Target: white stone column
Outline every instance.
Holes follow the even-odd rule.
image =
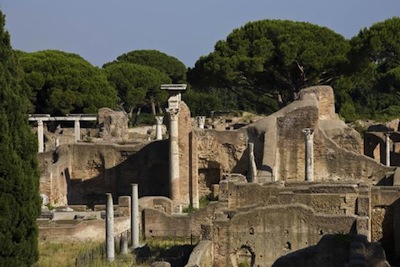
[[[59,138],[55,138],[55,148],[57,148],[58,147],[60,143],[59,142]]]
[[[305,135],[305,180],[308,181],[313,181],[314,179],[314,167],[313,146],[313,136],[314,130],[311,128],[306,128],[302,130]]]
[[[155,116],[156,120],[156,140],[162,140],[162,129],[163,121],[164,117],[162,116]]]
[[[179,141],[178,120],[178,110],[174,109],[170,109],[169,112],[170,127],[169,132],[170,154],[169,168],[170,176],[170,197],[174,202],[179,201],[180,197],[180,175],[179,171],[180,163],[179,146],[178,139]]]
[[[197,116],[196,118],[198,126],[198,128],[203,129],[204,129],[205,123],[205,121],[206,117],[204,116]]]
[[[179,147],[178,115],[180,106],[181,98],[181,92],[185,91],[187,86],[186,84],[162,84],[161,87],[162,90],[167,90],[169,94],[168,105],[167,111],[169,115],[169,133],[170,153],[169,162],[170,196],[171,200],[175,203],[173,205],[180,204],[180,175],[179,170],[180,166]]]
[[[386,155],[386,166],[390,166],[391,162],[390,161],[390,152],[391,154],[390,148],[391,142],[390,137],[390,133],[388,132],[384,134],[385,136]]]
[[[115,257],[114,236],[114,214],[113,203],[112,194],[107,192],[106,197],[107,195],[106,212],[106,252],[107,260],[111,262],[113,261]]]
[[[74,122],[74,128],[75,142],[78,142],[80,139],[80,122],[79,118],[76,118]]]
[[[257,179],[257,167],[255,162],[254,151],[254,143],[248,143],[249,167],[249,182],[258,182]]]
[[[139,207],[138,188],[138,184],[132,184],[131,207],[131,236],[132,248],[133,250],[139,247]]]
[[[39,119],[37,121],[38,126],[37,130],[38,140],[38,152],[40,153],[44,152],[44,141],[43,124],[43,120]]]

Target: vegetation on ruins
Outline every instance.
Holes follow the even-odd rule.
[[[37,144],[28,124],[27,116],[29,103],[26,87],[21,78],[23,73],[19,67],[17,56],[11,47],[9,33],[4,30],[5,22],[5,17],[0,10],[0,122],[1,126],[0,133],[0,248],[0,266],[30,266],[38,260],[37,228],[36,219],[39,214],[40,208],[39,185],[39,176],[37,168]]]
[[[117,94],[114,88],[108,83],[106,75],[103,70],[93,66],[78,55],[54,50],[46,50],[32,53],[19,52],[19,56],[21,64],[25,73],[25,80],[29,87],[30,91],[30,99],[34,108],[32,111],[36,113],[49,113],[55,115],[63,115],[71,113],[97,113],[98,108],[107,107],[114,108],[117,103]]]
[[[138,115],[143,107],[151,107],[152,112],[154,115],[162,112],[160,103],[166,102],[168,96],[167,92],[160,90],[160,84],[166,83],[170,83],[171,79],[164,73],[155,68],[147,66],[123,62],[109,63],[104,67],[107,74],[108,80],[113,87],[117,90],[121,102],[120,104],[129,115],[131,119],[135,109]],[[157,113],[156,106],[158,106],[158,111]]]
[[[195,64],[194,68],[188,70],[188,80],[197,91],[206,92],[215,95],[222,100],[222,104],[229,109],[236,109],[268,114],[277,110],[295,99],[298,91],[303,88],[318,84],[331,84],[340,76],[342,67],[347,61],[346,55],[350,48],[348,41],[340,35],[327,28],[308,23],[278,20],[263,20],[249,23],[238,29],[233,30],[225,40],[218,41],[215,46],[215,51],[206,56],[201,57]]]

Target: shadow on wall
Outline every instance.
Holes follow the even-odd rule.
[[[134,154],[121,150],[118,151],[124,159],[121,163],[111,168],[106,169],[105,164],[104,156],[100,155],[101,166],[96,166],[99,174],[93,177],[82,179],[78,177],[73,177],[74,174],[65,170],[68,188],[67,193],[68,205],[87,205],[92,208],[96,205],[105,204],[105,199],[104,195],[112,192],[114,201],[117,201],[119,196],[131,196],[131,183],[137,183],[139,187],[139,197],[146,196],[168,196],[169,190],[169,182],[168,175],[169,171],[168,156],[168,141],[164,140],[150,143]],[[78,159],[72,159],[77,163]]]
[[[378,241],[382,246],[386,253],[387,259],[392,266],[400,266],[400,198],[393,203],[389,206],[385,207],[385,213],[382,224],[382,238]]]

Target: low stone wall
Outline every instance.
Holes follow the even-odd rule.
[[[172,214],[173,203],[172,200],[166,197],[158,197],[154,196],[156,197],[143,197],[139,199],[139,208],[140,210],[149,209],[153,209],[161,211],[166,213],[167,214]]]
[[[197,266],[206,267],[212,267],[213,265],[212,250],[212,242],[208,240],[203,240],[199,242],[199,243],[194,249],[191,254],[188,263],[184,266],[187,267],[199,267]]]
[[[145,238],[157,238],[180,237],[187,238],[191,236],[199,237],[201,234],[201,224],[209,225],[212,224],[213,215],[217,206],[217,202],[212,202],[205,208],[186,214],[175,214],[171,215],[159,210],[151,209],[144,209],[143,212],[144,229],[143,229]]]
[[[238,208],[248,206],[257,206],[262,205],[300,203],[308,206],[314,209],[317,213],[342,215],[345,214],[356,214],[356,202],[359,195],[359,188],[357,184],[324,184],[312,183],[292,184],[288,183],[284,186],[277,184],[262,185],[254,183],[235,183],[222,180],[220,190],[221,197],[226,199],[229,208]]]
[[[74,220],[70,220],[66,221],[39,221],[39,239],[42,240],[70,241],[79,242],[84,242],[89,240],[94,241],[105,241],[105,220],[88,220],[82,221]],[[130,219],[131,218],[127,217],[114,218],[115,227],[114,232],[116,236],[129,229],[130,229]]]

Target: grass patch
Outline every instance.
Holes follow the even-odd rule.
[[[39,244],[39,261],[37,266],[41,267],[62,266],[75,266],[75,259],[81,252],[89,250],[99,245],[101,242],[84,242],[86,243],[68,242],[42,241]]]
[[[39,242],[39,262],[34,266],[37,267],[70,266],[75,266],[75,262],[77,257],[82,253],[89,251],[100,246],[103,242],[93,241],[85,242],[81,243],[75,242],[66,242],[44,241]],[[95,256],[95,259],[91,261],[88,258],[88,263],[79,265],[79,266],[92,267],[101,267],[105,266],[112,267],[116,266],[120,267],[137,266],[142,266],[134,264],[135,260],[135,256],[130,253],[126,255],[119,255],[118,256],[116,252],[114,261],[110,263],[105,259],[97,258],[101,256]]]

